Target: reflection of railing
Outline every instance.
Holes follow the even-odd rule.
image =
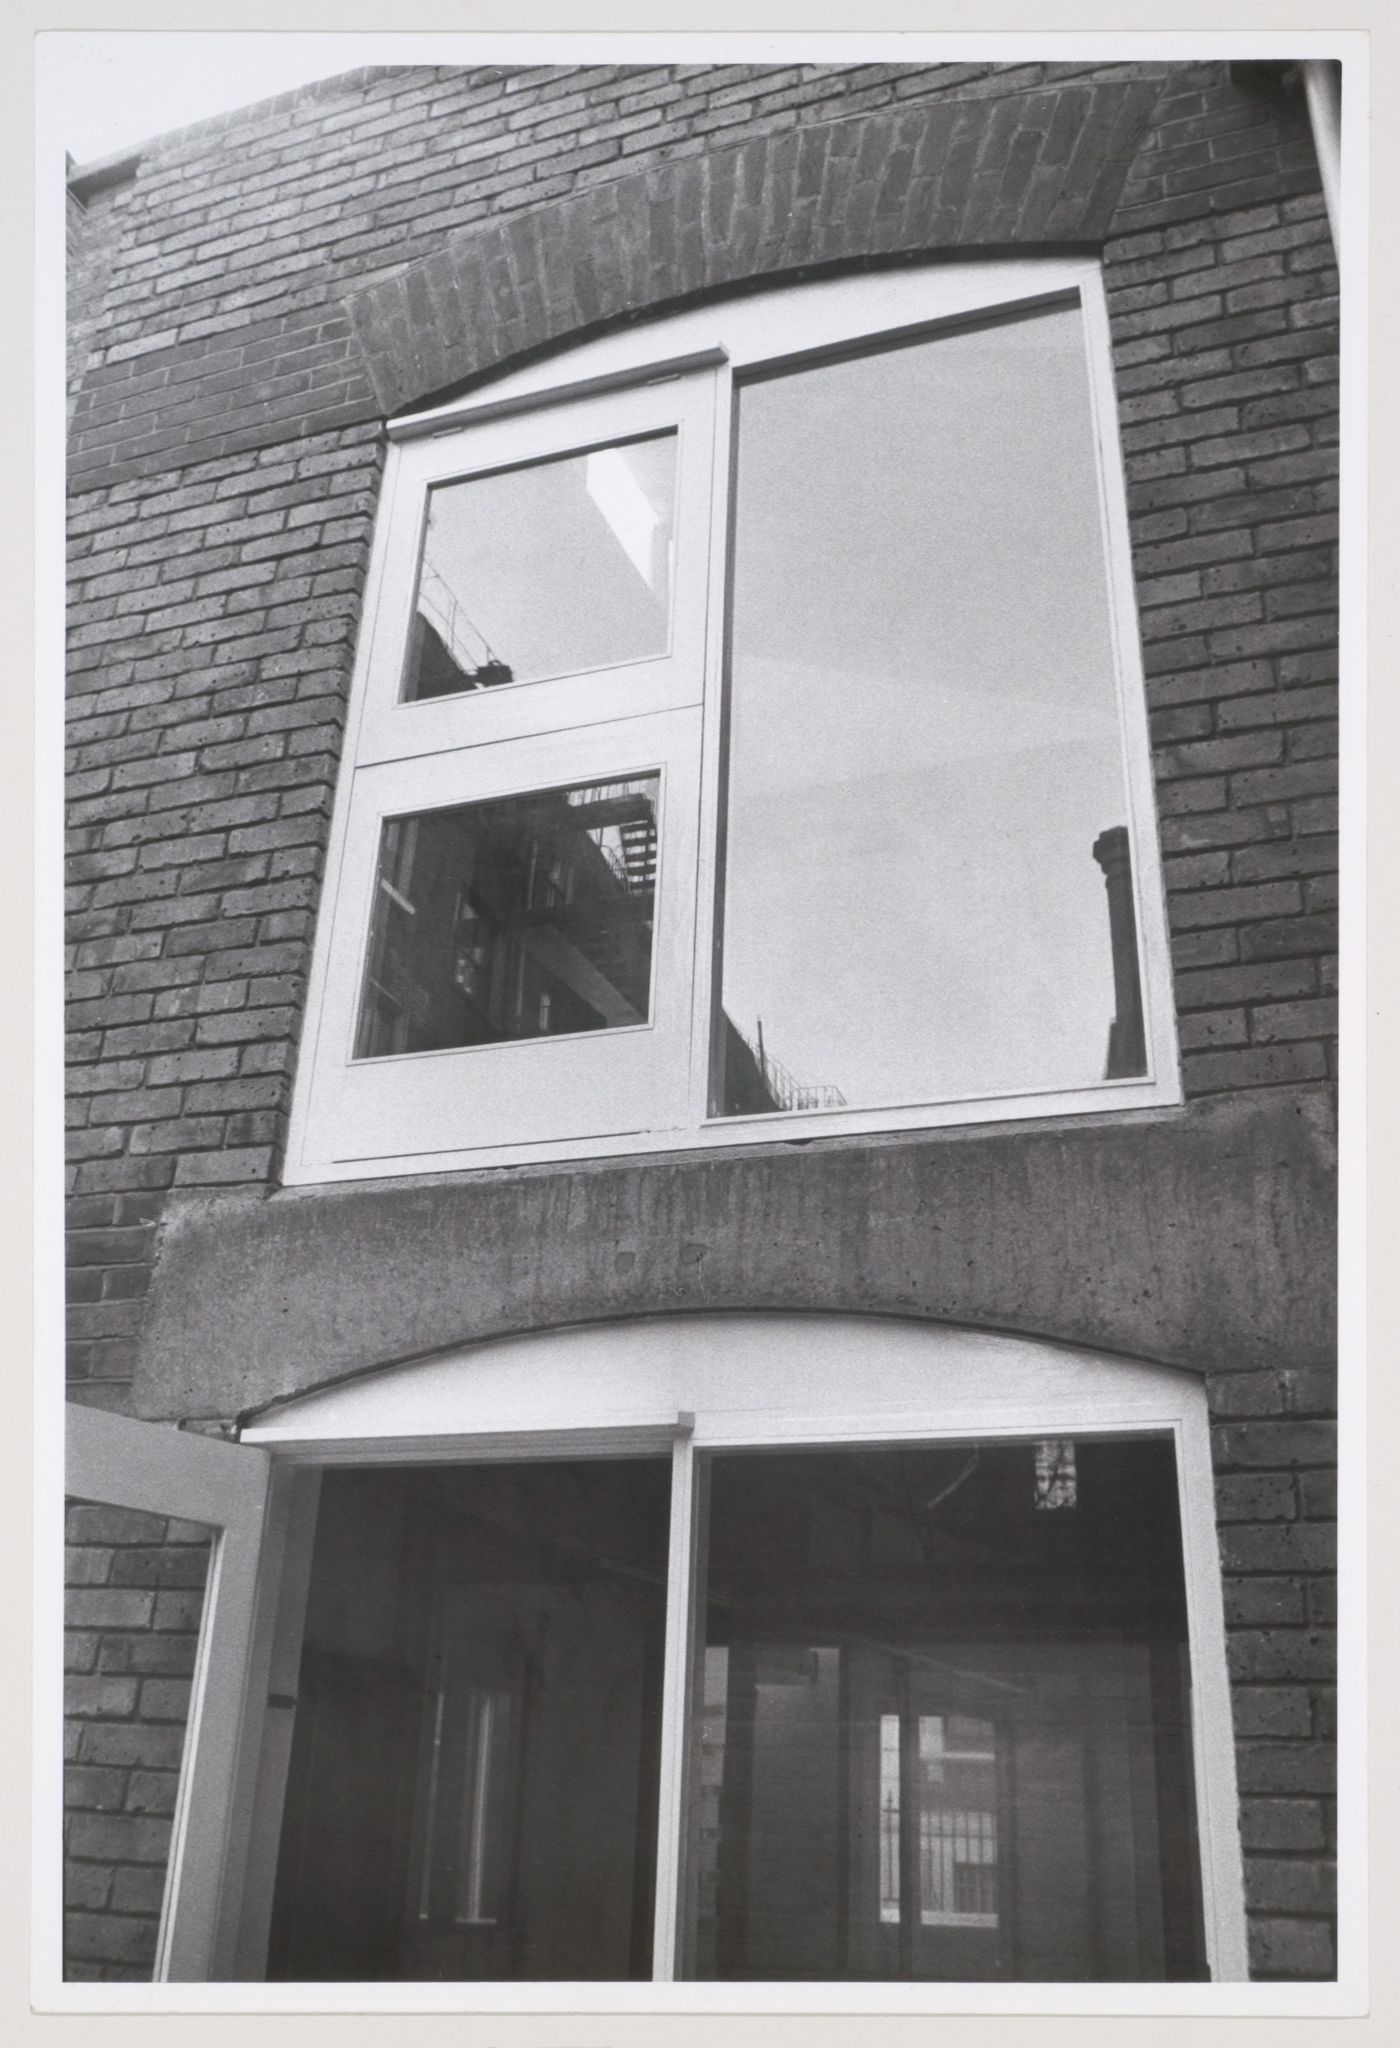
[[[841,1089],[833,1084],[801,1083],[783,1063],[768,1052],[764,1043],[762,1023],[760,1018],[755,1041],[750,1039],[736,1026],[731,1027],[752,1056],[765,1091],[776,1108],[786,1111],[832,1108],[846,1106],[846,1099]]]
[[[924,1925],[997,1925],[996,1879],[997,1846],[995,1815],[987,1811],[936,1807],[920,1814],[921,1920]]]
[[[417,598],[417,610],[437,634],[453,663],[461,671],[466,688],[513,679],[512,672],[464,610],[457,596],[440,572],[429,563],[423,562]]]
[[[924,1804],[918,1814],[918,1923],[924,1926],[995,1928],[998,1924],[997,1871],[998,1855],[996,1814],[989,1810]],[[898,1925],[902,1917],[901,1861],[903,1852],[900,1796],[895,1784],[885,1783],[879,1819],[879,1916],[882,1923]],[[897,1749],[882,1756],[882,1777],[899,1766]],[[882,1717],[891,1726],[895,1717]]]

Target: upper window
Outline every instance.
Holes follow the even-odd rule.
[[[1104,313],[1094,266],[1062,262],[952,267],[794,288],[704,310],[583,347],[452,409],[398,425],[380,522],[288,1166],[291,1180],[1157,1104],[1178,1096],[1163,912]]]

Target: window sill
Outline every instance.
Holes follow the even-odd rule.
[[[775,1113],[709,1119],[695,1128],[624,1131],[540,1144],[286,1162],[281,1185],[291,1188],[352,1181],[565,1166],[584,1162],[714,1155],[741,1156],[754,1150],[776,1151],[795,1146],[843,1147],[869,1139],[912,1138],[935,1133],[972,1138],[991,1127],[1099,1124],[1130,1114],[1183,1107],[1184,1098],[1178,1079],[1140,1080],[1101,1084],[1091,1089],[957,1101],[932,1107]]]

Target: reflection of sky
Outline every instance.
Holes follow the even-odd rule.
[[[516,681],[528,681],[660,654],[666,649],[676,438],[672,434],[437,487],[431,493],[423,579],[432,587],[433,623],[443,632],[444,586],[458,609],[443,636],[481,660],[486,648],[512,667]]]
[[[805,1083],[835,1083],[854,1104],[1001,1088],[1073,1085],[1101,1079],[1114,1000],[1104,879],[1090,851],[1099,831],[1125,820],[1092,443],[1079,314],[1064,310],[753,385],[741,396],[724,1009],[750,1037],[761,1015],[766,1047]]]

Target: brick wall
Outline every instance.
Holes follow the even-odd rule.
[[[120,236],[119,215],[131,192],[130,169],[117,165],[111,178],[73,179],[68,188],[66,214],[66,305],[67,327],[66,366],[70,423],[83,370],[91,349],[96,324],[103,311],[107,281]]]
[[[1335,1073],[1335,751],[1336,274],[1301,98],[1275,67],[1183,67],[694,67],[360,73],[164,139],[79,225],[80,316],[73,446],[70,876],[72,1369],[79,1398],[123,1401],[163,1206],[170,1190],[270,1183],[282,1140],[380,459],[377,405],[343,300],[439,250],[447,237],[672,161],[868,111],[1113,78],[1154,87],[1157,97],[1104,244],[1175,958],[1185,1086],[1190,1097],[1286,1084],[1328,1090]],[[1262,1976],[1330,1973],[1330,1384],[1322,1376],[1251,1372],[1211,1378],[1256,1970]],[[1243,1258],[1271,1256],[1264,1225]]]
[[[71,689],[71,1190],[76,1198],[72,1367],[93,1391],[128,1375],[149,1233],[169,1187],[269,1180],[277,1167],[378,472],[377,419],[337,296],[431,251],[446,232],[682,154],[944,93],[997,95],[1104,75],[1142,79],[1146,68],[888,67],[357,74],[167,138],[88,224],[111,232],[79,260],[105,280],[75,414]],[[1335,995],[1334,749],[1335,274],[1300,101],[1277,87],[1244,93],[1216,66],[1167,77],[1106,248],[1177,965],[1186,1088],[1193,1094],[1327,1077]],[[198,417],[168,420],[158,449],[146,429],[151,407],[198,383]]]
[[[1259,1978],[1330,1977],[1335,1973],[1336,1784],[1336,1499],[1335,1376],[1323,1372],[1226,1374],[1208,1382],[1240,1795],[1252,1974]]]
[[[1335,1078],[1337,959],[1337,269],[1321,195],[1280,190],[1289,166],[1306,164],[1307,139],[1269,101],[1221,82],[1166,91],[1105,251],[1173,944],[1183,1075],[1188,1094]],[[1243,1373],[1209,1381],[1254,1973],[1257,1977],[1330,1976],[1335,1971],[1335,1378],[1329,1373]],[[1217,202],[1203,217],[1202,190]]]
[[[1187,82],[1163,93],[1148,143],[1125,190],[1105,254],[1174,951],[1184,1079],[1188,1095],[1335,1076],[1337,897],[1336,827],[1337,268],[1320,192],[1287,193],[1291,166],[1306,167],[1311,149],[1294,107],[1220,83]]]
[[[128,1376],[164,1190],[269,1179],[286,1104],[381,454],[373,429],[310,435],[291,446],[201,464],[174,477],[132,479],[79,497],[74,508],[70,669],[69,948],[70,1345],[74,1375],[99,1383]]]
[[[66,1511],[64,1857],[64,1972],[69,1980],[140,1981],[151,1978],[209,1552],[207,1532],[196,1525],[106,1506],[69,1501]]]
[[[999,99],[1035,85],[1155,75],[1162,66],[906,67],[882,66],[600,68],[526,71],[391,69],[349,75],[158,140],[146,155],[122,214],[105,300],[82,376],[70,453],[71,475],[83,486],[114,469],[153,471],[294,437],[313,420],[323,428],[373,416],[374,402],[342,311],[341,294],[397,272],[439,248],[447,235],[699,153],[865,111],[955,95]]]

